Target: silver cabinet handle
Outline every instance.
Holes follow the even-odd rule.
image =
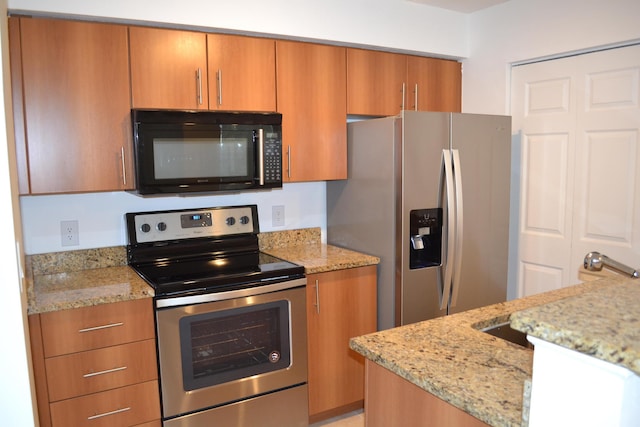
[[[100,418],[111,415],[113,415],[124,412],[128,411],[132,408],[128,407],[123,408],[112,411],[94,415],[87,418],[87,420],[92,420]]]
[[[196,75],[197,93],[197,101],[198,105],[202,105],[203,103],[202,82],[202,73],[200,68],[199,67],[196,71]]]
[[[291,148],[289,144],[287,147],[287,175],[290,180],[291,177]]]
[[[316,278],[315,283],[315,291],[316,297],[314,307],[315,305],[316,309],[317,314],[320,314],[320,306],[319,287],[319,282]]]
[[[121,156],[122,170],[123,184],[125,188],[127,186],[126,169],[125,153],[124,146],[121,146]]]
[[[121,366],[123,367],[119,367],[101,371],[88,373],[83,375],[83,378],[89,378],[110,373],[118,372],[124,370],[128,369],[127,368],[126,366]]]
[[[90,332],[115,327],[122,326],[125,324],[122,322],[117,322],[119,323],[115,323],[103,325],[92,327],[81,329],[77,332],[81,333]]]
[[[404,82],[402,85],[401,91],[402,97],[401,103],[400,107],[402,111],[403,110],[405,109],[406,86]]]
[[[222,104],[222,72],[219,68],[216,74],[217,78],[218,98],[218,105],[221,106]]]
[[[418,111],[418,84],[416,83],[414,87],[414,111]]]
[[[259,178],[259,185],[263,187],[265,179],[264,166],[264,131],[261,127],[258,131],[258,146]]]

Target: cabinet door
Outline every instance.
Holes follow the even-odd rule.
[[[388,116],[398,114],[404,106],[405,83],[407,79],[407,55],[384,52],[348,48],[347,53],[347,114],[359,115]]]
[[[283,137],[284,181],[312,181],[342,179],[347,179],[346,128],[346,48],[289,41],[276,41],[277,98],[278,110],[283,116]]]
[[[206,34],[194,32],[141,27],[130,27],[131,83],[132,103],[134,108],[200,109],[208,109],[208,97],[206,47]]]
[[[271,39],[256,38],[240,36],[215,34],[207,34],[209,95],[210,108],[231,111],[241,110],[256,111],[276,111],[275,45],[275,41]]]
[[[308,384],[309,390],[309,411],[311,419],[325,412],[328,416],[333,415],[330,411],[362,401],[364,397],[364,359],[349,348],[349,338],[376,331],[376,265],[357,268],[307,275],[308,356],[309,362]]]
[[[132,188],[131,133],[129,90],[129,70],[126,27],[118,25],[34,18],[20,18],[20,36],[25,124],[28,154],[30,190],[31,194],[120,190]]]
[[[407,109],[423,111],[461,112],[461,64],[456,61],[422,57],[410,56],[408,60],[408,68]]]

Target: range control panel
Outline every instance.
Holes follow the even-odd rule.
[[[259,230],[256,204],[246,206],[240,206],[186,210],[128,213],[126,217],[130,243],[144,243],[183,239],[207,237],[220,237],[238,234],[257,234]],[[131,241],[134,234],[136,242]]]

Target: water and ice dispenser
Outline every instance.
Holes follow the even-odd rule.
[[[410,250],[410,269],[414,269],[439,266],[441,264],[442,228],[442,208],[433,208],[431,209],[410,210],[410,234],[409,238]]]

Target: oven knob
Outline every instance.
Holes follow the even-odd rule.
[[[165,222],[159,222],[156,227],[159,231],[165,231],[167,228],[167,226]]]
[[[244,225],[249,224],[250,220],[248,216],[245,215],[240,218],[240,223]]]
[[[232,226],[234,225],[236,221],[235,218],[231,217],[229,217],[226,219],[226,223],[228,226]]]
[[[151,230],[151,226],[147,223],[143,223],[140,228],[142,232],[147,233]]]

